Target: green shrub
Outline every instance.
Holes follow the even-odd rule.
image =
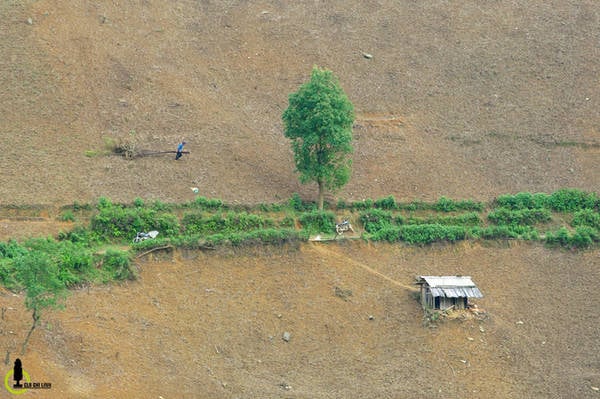
[[[274,226],[275,224],[273,220],[269,218],[265,218],[259,215],[242,212],[243,213],[228,213],[226,220],[226,231],[246,232],[259,229],[270,228]]]
[[[280,245],[291,242],[308,239],[308,235],[305,233],[298,232],[294,230],[284,229],[285,230],[271,229],[262,229],[244,233],[237,233],[229,235],[227,239],[233,246],[264,245]]]
[[[393,224],[399,225],[408,224],[407,219],[405,216],[398,214],[393,217]]]
[[[197,209],[206,210],[221,210],[226,208],[225,204],[221,200],[217,199],[209,199],[205,197],[198,196],[191,202],[190,206]]]
[[[469,200],[468,200],[457,201],[456,206],[458,210],[469,211],[475,211],[480,212],[484,210],[485,208],[485,204],[481,202]]]
[[[0,258],[0,282],[2,285],[10,290],[18,291],[21,287],[19,283],[16,274],[16,268],[15,264],[14,259],[4,258]]]
[[[90,210],[92,209],[92,206],[89,204],[80,204],[79,202],[75,201],[74,202],[72,206],[73,211],[77,211]]]
[[[148,214],[149,218],[148,220],[144,220],[145,227],[145,231],[150,230],[155,230],[159,231],[160,235],[168,237],[174,236],[179,234],[181,227],[178,218],[173,214],[166,213],[158,214],[154,214],[153,212]]]
[[[341,199],[337,200],[336,209],[341,210],[348,209],[349,207],[345,200]]]
[[[28,251],[27,249],[13,240],[6,242],[0,242],[0,281],[2,285],[12,290],[18,290],[22,288],[22,286],[19,282],[16,272],[15,260],[27,255]]]
[[[297,193],[293,193],[292,196],[289,201],[289,206],[294,210],[298,212],[300,212],[304,211],[303,202],[299,194]]]
[[[399,224],[430,224],[453,225],[475,226],[481,224],[481,219],[478,213],[474,212],[466,213],[454,216],[439,216],[417,217],[411,217],[406,220],[398,219],[397,222]]]
[[[436,203],[433,208],[439,211],[446,212],[456,211],[457,207],[455,202],[442,196]]]
[[[69,240],[57,241],[51,238],[46,239],[42,238],[34,238],[26,241],[23,245],[29,250],[24,256],[34,253],[40,254],[45,257],[50,264],[57,268],[58,272],[57,277],[64,285],[68,287],[86,280],[89,276],[93,269],[94,263],[91,249],[87,242],[81,242],[75,243]]]
[[[471,237],[489,240],[498,239],[517,239],[532,240],[540,238],[537,230],[530,226],[508,225],[500,225],[498,226],[490,226],[483,228],[475,226],[470,229],[468,233]]]
[[[241,232],[245,232],[253,230],[273,227],[275,223],[272,219],[263,217],[255,214],[229,212],[224,215],[219,213],[206,217],[196,213],[190,213],[183,216],[182,223],[187,234],[198,234],[202,235],[219,234],[228,234]]]
[[[583,191],[575,189],[561,189],[550,195],[548,199],[548,204],[553,210],[561,212],[571,212],[586,209],[594,209],[598,203],[598,198],[595,193],[587,193]]]
[[[174,207],[174,205],[162,202],[163,201],[157,200],[151,204],[151,209],[152,209],[158,212],[165,212],[172,211]]]
[[[600,213],[591,209],[582,209],[584,210],[577,211],[574,215],[571,225],[574,227],[581,226],[588,226],[596,229],[600,229]]]
[[[294,210],[298,212],[302,212],[313,211],[317,209],[316,203],[307,201],[303,201],[298,193],[294,193],[290,199],[289,202],[289,206]]]
[[[59,268],[59,280],[63,282],[65,286],[69,287],[86,280],[93,268],[94,263],[92,255],[89,249],[66,240],[60,250],[58,262]]]
[[[192,235],[201,233],[202,231],[205,217],[199,213],[187,213],[182,216],[181,223],[183,232],[187,235]]]
[[[567,248],[586,248],[592,245],[592,244],[600,242],[600,235],[597,229],[587,226],[578,226],[572,234],[567,228],[563,227],[554,232],[547,232],[545,240],[549,246],[561,246]]]
[[[57,238],[61,241],[70,241],[74,243],[79,243],[87,245],[92,245],[95,241],[91,234],[89,229],[85,227],[80,225],[81,226],[75,226],[71,231],[65,232],[60,231]]]
[[[370,236],[373,241],[385,241],[393,243],[394,242],[398,242],[402,240],[402,230],[401,226],[391,226],[377,231]]]
[[[391,212],[389,211],[374,208],[372,209],[360,212],[359,216],[359,220],[366,232],[370,233],[374,233],[378,231],[393,226],[393,217]]]
[[[375,208],[383,209],[388,210],[393,210],[397,208],[397,206],[395,198],[391,195],[390,196],[375,201],[374,204]]]
[[[135,236],[136,232],[143,231],[144,227],[142,219],[136,209],[125,209],[119,206],[113,206],[100,208],[99,214],[93,216],[91,220],[91,230],[101,238],[122,238]]]
[[[410,244],[427,244],[438,241],[447,241],[452,242],[466,239],[466,231],[464,227],[460,226],[447,226],[436,224],[430,224],[428,225],[410,225],[402,226],[402,240]]]
[[[141,208],[145,206],[143,199],[136,197],[133,202],[133,206],[137,208]]]
[[[407,204],[397,204],[397,209],[400,209],[412,211],[422,210],[433,209],[433,206],[422,201],[416,200],[418,201],[413,201]]]
[[[201,247],[202,240],[200,235],[195,234],[193,235],[180,235],[169,239],[168,243],[177,248],[193,249],[197,249]],[[157,240],[146,240],[135,245],[135,249],[141,251],[149,249],[167,244],[167,240],[163,241],[158,246]]]
[[[67,210],[63,212],[60,217],[59,220],[65,222],[75,222],[75,216],[72,211]]]
[[[330,232],[334,231],[335,227],[335,216],[333,212],[329,211],[316,211],[303,213],[299,216],[298,220],[302,226],[302,229],[310,233]]]
[[[372,237],[373,240],[385,240],[390,242],[403,241],[409,244],[429,244],[434,242],[445,241],[452,242],[467,239],[467,232],[465,228],[461,226],[446,226],[435,224],[429,225],[414,225],[394,226],[377,231]]]
[[[114,205],[107,208],[102,208],[99,213],[91,218],[90,227],[92,231],[99,237],[104,238],[130,238],[135,236],[137,232],[153,230],[157,230],[163,235],[169,236],[178,234],[180,227],[177,217],[171,214],[161,214],[152,209],[144,208],[125,208],[119,205]]]
[[[137,274],[131,263],[131,255],[127,252],[114,249],[107,249],[102,258],[102,268],[109,273],[112,279],[117,280],[136,280]]]
[[[503,195],[498,197],[495,202],[498,206],[514,210],[531,209],[545,208],[547,205],[549,196],[544,193],[539,193],[533,194],[526,192],[521,192],[514,195]]]
[[[257,236],[263,243],[268,244],[274,245],[278,244],[282,244],[294,241],[306,241],[308,238],[308,234],[304,232],[300,232],[292,229],[264,229],[251,233]]]
[[[13,259],[24,255],[27,253],[27,249],[15,241],[11,240],[7,242],[0,242],[0,258],[4,258]]]
[[[551,221],[551,212],[547,209],[543,208],[531,209],[526,208],[518,210],[512,210],[508,208],[498,208],[488,214],[488,219],[495,224],[504,225],[533,225],[537,223],[545,223]]]
[[[270,212],[277,212],[281,211],[285,208],[284,205],[275,203],[269,204],[264,203],[260,203],[256,208],[260,211],[265,213]]]
[[[292,229],[295,227],[295,218],[290,216],[286,216],[280,221],[278,226],[281,228],[285,228]]]
[[[444,212],[451,212],[461,210],[482,211],[484,208],[484,204],[470,200],[462,200],[458,201],[449,199],[442,196],[432,207],[433,210]]]
[[[562,227],[557,230],[553,232],[547,232],[545,236],[545,240],[548,245],[553,246],[565,246],[565,247],[570,245],[570,238],[571,236],[567,228]]]
[[[365,200],[357,202],[353,202],[351,206],[351,209],[356,210],[364,210],[373,208],[374,204],[373,200],[371,199],[365,199]]]
[[[207,236],[204,240],[203,245],[216,246],[228,242],[228,239],[226,235],[222,234],[212,234],[214,235]]]
[[[600,241],[600,237],[597,230],[591,227],[587,226],[581,226],[576,228],[571,238],[571,243],[574,247],[579,248],[586,248],[590,246],[595,242]]]
[[[113,205],[112,201],[109,199],[105,197],[101,197],[98,199],[97,208],[99,210],[101,210],[111,208]]]

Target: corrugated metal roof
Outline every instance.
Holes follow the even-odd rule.
[[[458,297],[479,298],[483,297],[483,295],[473,282],[470,276],[420,276],[421,280],[427,283],[430,288],[431,292],[434,297],[447,297],[454,298]]]

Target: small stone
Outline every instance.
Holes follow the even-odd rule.
[[[474,338],[470,337],[467,337],[467,340],[470,341],[474,341]]]
[[[286,332],[283,333],[283,335],[282,339],[287,342],[289,342],[291,338],[291,333],[290,333],[286,331]]]
[[[373,57],[373,55],[368,53],[364,53],[362,54],[364,58],[368,59],[372,59]]]
[[[290,385],[285,382],[281,382],[283,383],[279,384],[280,387],[285,390],[290,390],[293,388]]]
[[[368,318],[368,319],[372,321],[373,319],[374,321],[374,316],[373,315],[369,315]]]
[[[32,25],[33,23],[33,22],[32,18],[28,18],[27,20],[27,24]]]
[[[481,326],[480,325],[479,329],[481,333],[484,333],[485,331],[485,329]]]
[[[600,387],[598,387],[592,386],[591,389],[595,391],[600,391]]]
[[[515,323],[518,325],[523,325],[524,323],[524,322],[520,320]]]

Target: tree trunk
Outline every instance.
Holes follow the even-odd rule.
[[[318,182],[318,209],[319,211],[323,211],[324,201],[324,181],[321,179],[319,179]]]
[[[38,314],[37,309],[34,309],[32,314],[33,322],[32,326],[28,333],[24,342],[23,343],[22,347],[21,356],[25,354],[28,343],[31,336],[40,319],[40,315]]]

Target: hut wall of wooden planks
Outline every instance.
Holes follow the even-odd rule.
[[[416,284],[420,286],[421,301],[423,308],[444,310],[453,307],[456,309],[463,309],[467,308],[469,298],[479,298],[483,297],[482,293],[473,282],[470,276],[418,276]]]

